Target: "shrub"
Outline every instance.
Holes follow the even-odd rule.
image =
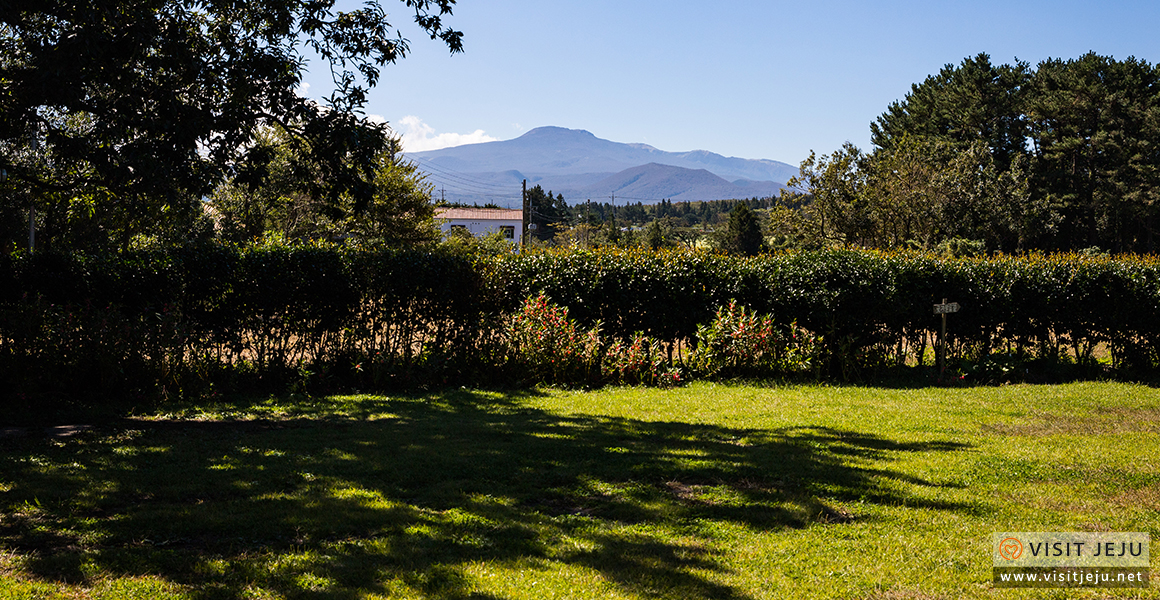
[[[777,326],[772,317],[750,311],[734,299],[727,306],[718,308],[712,321],[698,329],[696,346],[690,357],[690,363],[696,371],[707,377],[750,376],[768,376],[776,374],[812,370],[817,366],[822,340],[791,322],[788,326]]]
[[[527,298],[522,307],[506,322],[505,335],[511,351],[510,360],[525,380],[534,383],[576,384],[593,381],[599,373],[601,350],[598,324],[585,331],[578,329],[574,320],[569,318],[567,308],[552,304],[544,294]]]
[[[616,341],[610,344],[605,352],[602,373],[605,381],[613,383],[636,385],[654,385],[662,387],[673,387],[682,383],[680,369],[669,365],[659,341],[638,332],[626,341]]]
[[[601,339],[599,323],[584,331],[569,316],[567,308],[554,304],[544,294],[526,299],[521,308],[506,322],[505,335],[508,344],[510,365],[516,369],[521,379],[527,382],[569,385],[610,383],[634,385],[655,385],[670,387],[682,383],[680,370],[669,365],[660,342],[639,332],[627,340],[606,343]]]

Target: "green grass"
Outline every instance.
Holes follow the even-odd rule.
[[[1160,597],[1155,590],[994,590],[990,583],[991,531],[1160,531],[1160,389],[1109,383],[943,389],[721,385],[700,383],[674,390],[621,388],[589,392],[494,393],[464,390],[418,397],[355,396],[260,401],[230,406],[184,406],[58,438],[30,433],[0,438],[0,598],[433,598],[512,599],[989,598]]]

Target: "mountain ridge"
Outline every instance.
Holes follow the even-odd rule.
[[[656,163],[649,163],[614,174],[584,189],[586,196],[599,197],[617,195],[627,200],[665,199],[679,201],[690,201],[733,197],[744,187],[748,192],[772,192],[772,189],[748,188],[726,180],[705,169],[689,169]],[[741,196],[758,195],[769,195],[766,193],[758,193]]]
[[[513,173],[575,202],[612,192],[611,182],[627,170],[649,181],[636,184],[634,195],[644,202],[672,199],[705,200],[773,195],[784,187],[784,181],[797,174],[797,167],[773,160],[727,157],[708,151],[667,152],[643,143],[620,143],[602,139],[585,130],[547,126],[533,129],[514,139],[470,144],[437,150],[406,153],[427,175],[444,199],[462,202],[494,202],[496,197],[518,201],[518,190],[512,190],[521,180],[513,180]],[[717,179],[712,181],[696,171],[703,171]]]

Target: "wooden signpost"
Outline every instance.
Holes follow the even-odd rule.
[[[945,324],[945,315],[949,313],[954,313],[960,311],[960,305],[957,303],[947,303],[945,298],[943,299],[943,303],[934,305],[934,314],[939,314],[943,315],[944,322]]]
[[[937,352],[939,356],[939,378],[941,382],[943,373],[945,369],[945,345],[947,318],[947,314],[958,312],[960,308],[959,303],[948,303],[946,298],[942,298],[942,303],[933,305],[934,313],[942,316],[941,333],[939,339],[939,346]]]

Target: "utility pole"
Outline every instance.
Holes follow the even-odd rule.
[[[586,202],[585,218],[584,225],[585,244],[585,248],[590,248],[590,231],[591,227],[590,206],[591,202],[589,198]]]
[[[611,206],[612,204],[611,219],[612,229],[610,233],[613,243],[619,245],[620,239],[619,232],[616,226],[615,215],[616,208],[615,205],[615,196],[613,192],[611,195]]]
[[[521,218],[522,228],[520,245],[521,243],[521,250],[526,245],[526,241],[528,229],[528,213],[529,215],[526,183],[526,179],[524,179],[522,185],[522,213]]]
[[[611,196],[611,203],[612,209],[611,213],[613,229],[615,230],[615,224],[616,226],[615,219],[615,197],[614,192]]]

